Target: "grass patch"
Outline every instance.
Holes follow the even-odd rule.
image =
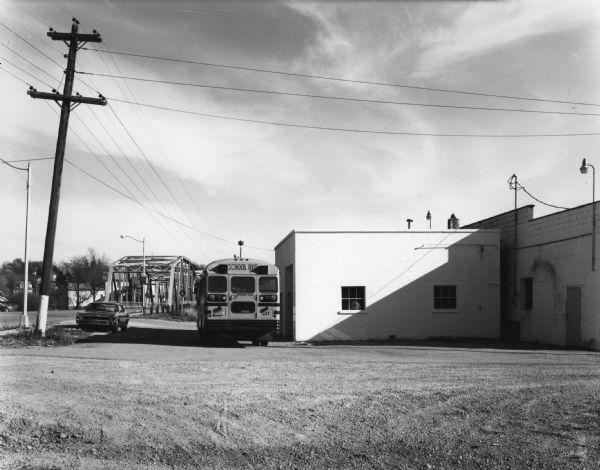
[[[75,342],[90,335],[78,329],[59,327],[51,327],[47,329],[44,338],[32,329],[24,329],[11,333],[0,336],[0,348],[19,348],[33,346],[55,347],[60,346],[66,346],[74,344]]]
[[[180,312],[176,312],[170,313],[164,312],[166,313],[160,313],[146,314],[141,318],[156,319],[179,322],[188,321],[196,321],[196,313],[187,313],[187,312],[182,315]]]

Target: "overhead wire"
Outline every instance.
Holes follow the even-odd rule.
[[[209,233],[201,231],[195,228],[183,223],[179,221],[173,217],[163,213],[155,209],[155,212],[163,217],[168,219],[176,223],[177,225],[189,228],[190,230],[194,230],[203,235],[207,236],[223,241],[230,243],[233,243],[233,241],[225,239]],[[139,204],[144,206],[144,204],[136,199],[131,197],[119,190],[111,187],[113,189],[120,194],[123,195],[129,199],[133,200]],[[29,75],[33,78],[43,83],[45,83],[42,80],[17,66],[11,63],[14,66],[25,73]],[[11,75],[18,80],[27,85],[29,84],[13,74],[1,67],[0,70],[3,70]],[[271,249],[267,249],[248,245],[249,248],[255,248],[253,249],[272,251]],[[78,137],[82,142],[88,149],[94,156],[94,152],[87,145],[84,140]],[[79,169],[85,173],[91,176],[93,176],[87,172],[76,165],[75,166]],[[44,102],[52,108],[54,112],[58,112],[46,101]],[[43,158],[39,160],[44,160],[47,158]],[[73,165],[73,163],[69,161],[69,163]],[[157,199],[159,202],[160,200],[158,197]]]
[[[109,184],[65,158],[65,161],[80,171],[104,186],[114,191],[124,197],[138,204],[143,206],[144,203],[126,194]],[[160,211],[156,211],[157,214],[170,221],[191,230],[196,230],[191,226],[186,224],[166,214],[161,213]],[[202,234],[221,241],[229,243],[237,243],[231,240],[206,232],[201,232]],[[271,252],[274,250],[272,249],[254,246],[245,244],[244,247]]]
[[[113,162],[129,180],[133,184],[140,194],[144,196],[144,193],[135,182],[131,176],[125,170],[111,153],[104,146],[88,127],[88,133],[89,131]],[[123,158],[135,169],[135,167],[116,140],[109,131],[101,120],[91,108],[90,111],[96,120],[115,145],[120,152]],[[193,246],[195,243],[190,238],[187,232],[181,232],[188,238],[188,242],[192,241]],[[201,246],[199,250],[205,253],[203,254],[208,255]],[[146,199],[150,202],[149,198]],[[171,232],[172,236],[173,232]]]
[[[580,133],[546,134],[476,134],[454,133],[428,133],[424,132],[390,131],[359,129],[310,125],[263,120],[226,116],[199,112],[137,102],[135,103],[125,100],[115,98],[111,98],[111,101],[133,104],[161,110],[217,119],[284,127],[312,129],[313,130],[368,134],[418,136],[443,137],[478,138],[527,138],[550,137],[568,137],[591,136],[600,135],[600,132]]]
[[[50,160],[54,160],[55,157],[42,157],[38,158],[29,158],[25,159],[9,160],[4,160],[9,163],[24,162],[35,161]]]
[[[136,106],[135,108],[139,115],[140,121],[145,125],[146,129],[149,133],[150,137],[154,142],[161,155],[167,160],[166,154],[160,142],[156,138],[155,133],[151,125],[145,117],[142,107]],[[202,216],[202,212],[195,201],[192,197],[184,183],[181,179],[178,172],[173,167],[170,161],[168,161],[171,171],[176,177],[181,187],[182,187],[196,209],[198,214]],[[197,227],[187,211],[183,210],[176,199],[172,196],[182,213],[197,230]],[[133,92],[125,80],[122,81],[129,94],[133,98],[134,102],[137,101]],[[115,68],[119,74],[119,76],[122,75],[118,64],[114,56],[109,55]],[[108,71],[110,72],[110,68],[100,53],[98,55]],[[121,88],[120,80],[115,80],[119,88]],[[206,241],[210,248],[210,240],[206,240]],[[105,42],[101,47],[106,48]],[[204,247],[200,249],[204,251]]]
[[[57,65],[62,68],[59,63],[58,63],[52,59],[46,54],[34,45],[25,39],[19,34],[5,24],[0,22],[1,25],[3,26],[16,36],[25,42],[31,47],[51,60]],[[50,88],[54,88],[52,86],[9,61],[5,59],[7,63],[8,63],[35,79],[46,85]],[[11,52],[15,53],[28,62],[52,78],[55,78],[44,70],[36,66],[30,61],[6,46]],[[158,198],[149,185],[148,188],[162,206],[162,199]],[[82,80],[80,81],[93,90],[98,91]],[[20,80],[17,76],[5,70],[8,73]],[[30,86],[32,85],[26,82],[21,80],[24,83]],[[60,79],[58,87],[62,83],[62,79]],[[165,186],[168,191],[170,192],[169,188]],[[145,182],[144,178],[140,179]],[[163,209],[166,210],[166,209],[163,205]],[[176,204],[179,203],[175,200]],[[152,169],[156,172],[152,166]],[[164,181],[162,181],[163,185]]]
[[[53,59],[47,54],[32,44],[5,24],[4,23],[0,21],[0,25],[7,29],[8,30],[13,34],[29,45],[31,47],[47,58],[56,65],[62,70],[63,66]]]
[[[127,127],[119,117],[113,107],[112,107],[109,102],[108,106],[111,111],[120,124],[132,141],[137,149],[159,180],[179,209],[185,215],[186,213],[183,209],[174,195],[160,174],[156,169],[150,160],[140,146]],[[192,226],[195,224],[190,220]]]
[[[298,97],[366,103],[438,108],[457,109],[504,112],[511,112],[566,115],[593,116],[600,116],[600,113],[587,113],[568,111],[559,111],[537,110],[513,108],[482,107],[478,106],[453,105],[383,100],[313,94],[244,88],[211,85],[196,83],[174,81],[117,75],[97,73],[93,72],[75,71],[80,74],[122,79],[127,80],[183,86],[196,87],[209,89],[233,91],[250,93],[263,94]]]
[[[527,190],[522,184],[518,182],[515,174],[508,179],[509,188],[516,191],[523,190],[527,194],[533,199],[538,202],[546,206],[553,208],[564,210],[568,210],[569,208],[564,207],[551,204],[545,202],[539,199],[531,194]]]
[[[138,200],[129,189],[111,170],[91,148],[83,138],[74,129],[70,129],[73,134],[82,144],[88,151],[105,169],[116,181],[120,183],[124,190],[128,193],[131,200]],[[178,238],[170,229],[165,228],[165,226],[144,203],[142,205],[144,209],[171,237]],[[95,134],[85,123],[79,116],[75,115],[76,119],[81,123],[92,136],[104,151],[112,158],[112,156],[102,144]],[[149,199],[148,201],[156,213],[160,213]],[[52,108],[57,115],[58,111]],[[189,246],[185,248],[189,250]],[[144,196],[143,192],[140,193]],[[181,244],[185,246],[185,243]],[[126,173],[127,176],[130,176]]]
[[[594,103],[528,97],[509,95],[478,92],[440,88],[408,85],[383,82],[349,79],[337,77],[281,71],[232,65],[172,58],[107,50],[102,51],[97,49],[84,47],[83,49],[90,50],[94,50],[98,52],[150,59],[183,63],[212,67],[240,70],[279,75],[316,79],[349,83],[361,84],[410,89],[477,96],[508,99],[563,104],[593,106],[600,106],[600,104]]]
[[[0,67],[0,70],[10,75],[14,78],[16,79],[27,86],[33,86],[31,83],[27,82],[21,78],[9,71],[2,67]],[[0,60],[2,60],[1,57]]]
[[[2,61],[7,63],[24,73],[28,75],[43,84],[51,89],[54,87],[43,80],[38,77],[37,77],[24,69],[13,63],[9,60],[3,57],[0,57],[0,63]]]
[[[1,45],[23,60],[28,63],[34,67],[54,80],[56,80],[56,77],[52,75],[19,53],[5,44],[1,43],[0,44]]]

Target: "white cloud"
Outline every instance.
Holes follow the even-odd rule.
[[[422,55],[414,73],[415,77],[434,76],[447,69],[449,65],[456,64],[501,48],[506,48],[537,35],[549,34],[572,29],[592,21],[597,21],[600,13],[600,3],[584,0],[562,0],[556,1],[533,0],[527,1],[493,2],[480,2],[470,3],[466,9],[460,9],[454,20],[446,25],[431,26],[428,33],[421,38]]]

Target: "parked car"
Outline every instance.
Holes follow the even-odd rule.
[[[0,302],[0,312],[11,312],[16,310],[18,308],[14,305],[9,303]]]
[[[92,302],[84,310],[77,313],[76,322],[78,326],[85,330],[100,329],[109,329],[116,333],[120,328],[122,332],[126,332],[128,328],[129,316],[122,304],[115,302]]]

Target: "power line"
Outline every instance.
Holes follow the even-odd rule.
[[[526,188],[517,181],[515,176],[513,175],[508,181],[510,189],[518,191],[519,190],[523,190],[527,194],[533,199],[538,202],[549,207],[558,209],[567,210],[570,208],[568,208],[547,203],[537,198],[527,191]]]
[[[33,161],[50,160],[54,160],[54,157],[43,157],[39,158],[32,158],[13,160],[2,160],[7,163],[26,162]]]
[[[16,75],[9,71],[4,68],[0,68],[2,71],[10,75],[22,83],[28,86],[32,86],[32,84],[27,82]]]
[[[113,172],[102,160],[96,153],[92,151],[85,141],[73,130],[74,134],[79,140],[97,160],[108,172],[123,188],[131,197],[135,199],[133,193]],[[134,185],[142,195],[144,194],[116,160],[113,156],[104,146],[95,134],[85,123],[82,119],[76,116],[81,123],[92,136],[100,146],[116,165],[134,184]],[[152,212],[145,205],[144,208],[152,218],[158,222],[172,237],[175,234],[169,230],[167,230],[160,220],[156,218]],[[156,206],[152,205],[154,210],[156,210]],[[189,247],[185,248],[189,250]]]
[[[86,142],[74,129],[72,132],[87,149],[88,151],[124,189],[129,194],[131,198],[135,199],[135,197],[131,191],[126,186],[90,147]],[[144,196],[144,193],[126,171],[119,164],[111,153],[107,150],[94,133],[85,123],[82,119],[75,115],[75,116],[92,136],[104,151],[130,180],[138,191]],[[158,212],[153,202],[146,195],[146,198],[152,207],[154,211]],[[96,115],[93,113],[96,118],[102,125],[108,135],[112,138],[112,136],[106,129]],[[144,205],[144,209],[156,220],[157,220],[149,209]],[[123,154],[126,159],[135,170],[135,168],[123,153]],[[174,235],[172,231],[164,229],[172,235],[173,237]],[[168,212],[167,208],[161,203],[165,211]],[[145,182],[145,181],[138,172],[138,176]],[[58,112],[53,108],[52,108],[55,113]],[[151,187],[147,188],[152,192]],[[161,201],[154,195],[160,203]],[[186,236],[186,232],[182,232]],[[158,222],[163,227],[162,223]]]
[[[576,133],[554,134],[471,134],[449,133],[425,133],[401,131],[384,131],[346,128],[319,126],[261,120],[211,114],[173,108],[163,106],[153,105],[112,98],[110,100],[114,101],[168,111],[211,118],[276,126],[340,132],[369,134],[390,135],[422,136],[439,137],[489,138],[525,138],[548,137],[564,137],[595,136],[600,135],[600,132],[594,133]]]
[[[150,124],[145,118],[142,107],[135,107],[138,114],[138,118],[145,126],[151,138],[154,142],[157,149],[162,152],[163,156],[165,155],[164,150],[159,142],[156,138],[156,134],[152,129]],[[200,213],[200,210],[182,181],[177,172],[173,168],[171,163],[167,160],[167,164],[171,166],[171,171],[177,178],[179,182],[194,205]],[[120,88],[124,95],[129,94],[135,101],[135,96],[133,92],[126,81],[123,80],[124,89],[119,80],[115,80],[118,87]],[[199,250],[208,255],[205,250],[203,244],[197,240],[193,240],[187,232],[183,234],[189,238],[193,245],[197,245]],[[172,194],[171,196],[185,217],[194,225],[194,228],[198,229],[188,212],[183,210]],[[118,73],[122,75],[117,62],[114,56],[110,55],[109,56]],[[108,71],[110,72],[111,69],[100,53],[99,57]],[[129,136],[130,140],[137,146],[137,143],[130,134]],[[204,243],[210,247],[210,240],[205,238]],[[121,127],[127,132],[125,126],[121,122]],[[105,128],[106,131],[111,138],[113,137]],[[125,153],[121,150],[122,155],[126,158]],[[100,47],[107,48],[103,43]],[[113,138],[113,142],[120,148]],[[103,127],[105,126],[99,121]],[[169,191],[168,186],[166,191]],[[99,119],[95,116],[97,120]]]
[[[150,122],[146,118],[142,107],[136,106],[136,110],[138,113],[140,120],[145,126],[156,146],[165,161],[170,168],[172,172],[176,177],[180,185],[196,209],[197,213],[204,219],[202,211],[194,199],[189,192],[185,184],[172,164],[159,140],[156,139],[156,134],[153,130]],[[119,75],[114,77],[118,87],[121,88],[121,82],[115,78],[123,75],[120,69],[117,61],[113,55],[109,55],[115,68]],[[138,101],[125,79],[123,83],[133,100]],[[183,213],[196,229],[197,227],[193,220],[187,212],[182,210]],[[104,59],[103,54],[98,54],[99,57],[109,72],[110,72],[110,68]],[[104,42],[101,47],[106,51],[107,46]],[[210,247],[210,241],[206,240],[206,241]]]
[[[560,206],[553,205],[545,202],[537,198],[527,191],[524,187],[520,185],[520,189],[521,189],[533,199],[538,202],[549,207],[555,208],[558,209],[568,210],[568,208]]]
[[[16,68],[22,72],[37,80],[41,83],[47,86],[51,89],[53,89],[53,86],[48,84],[48,83],[41,79],[28,72],[22,68],[16,65],[7,59],[0,56],[0,60],[6,62],[12,66]]]
[[[152,163],[143,151],[134,138],[123,122],[118,116],[115,111],[109,103],[109,108],[113,114],[117,119],[138,150],[159,180],[181,212],[181,213],[185,215],[193,226],[198,231],[193,222],[183,209],[174,195],[162,177],[158,172]]]
[[[519,100],[554,103],[575,105],[596,106],[600,106],[600,104],[583,102],[576,102],[560,100],[536,98],[517,96],[475,92],[429,87],[407,85],[373,81],[357,80],[317,75],[298,73],[280,71],[231,65],[163,57],[106,50],[101,50],[83,47],[83,49],[92,50],[97,52],[159,60],[168,61],[213,67],[248,71],[288,76],[352,83],[401,88],[457,94]]]
[[[8,46],[4,44],[0,44],[4,47],[9,50],[22,59],[28,63],[48,76],[54,80],[56,79],[56,78],[40,67],[25,57]],[[57,86],[60,86],[60,82],[59,85]]]
[[[0,162],[4,163],[5,164],[14,169],[19,170],[27,171],[27,168],[22,168],[11,164],[11,162],[5,160],[1,158],[0,157]]]
[[[43,55],[63,70],[63,66],[38,48],[32,44],[5,24],[1,22],[0,23],[1,27],[2,26],[18,37],[26,43],[31,47]]]
[[[65,158],[65,161],[80,171],[104,186],[110,189],[124,197],[144,207],[144,203],[124,193],[116,188],[96,177],[96,176],[85,170],[69,160]],[[229,243],[237,243],[235,242],[207,232],[200,231],[191,226],[184,223],[174,218],[155,210],[156,213],[162,217],[167,219],[181,226],[221,241]],[[249,248],[259,250],[272,252],[272,249],[259,247],[248,245],[243,245]]]
[[[408,106],[473,110],[486,111],[511,112],[547,114],[591,116],[600,116],[600,113],[589,113],[562,111],[551,111],[510,108],[482,107],[474,106],[452,105],[421,103],[370,99],[336,96],[309,94],[301,93],[231,87],[184,82],[173,81],[116,75],[78,71],[75,72],[79,74],[90,75],[136,81],[195,87],[210,89],[242,92],[311,98],[356,102],[365,103],[399,105]]]

